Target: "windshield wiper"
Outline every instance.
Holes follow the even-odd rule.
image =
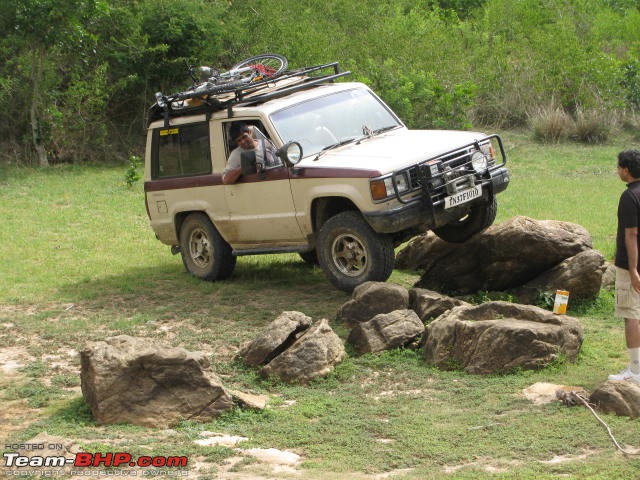
[[[399,127],[399,125],[390,125],[388,126],[379,128],[374,130],[373,133],[375,135],[381,134],[382,133]]]
[[[348,138],[350,139],[345,139],[333,144],[327,146],[323,148],[322,149],[317,155],[314,160],[315,161],[319,159],[326,152],[339,147],[355,142],[359,138]]]

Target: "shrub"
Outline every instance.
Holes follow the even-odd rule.
[[[576,119],[574,125],[574,131],[571,137],[575,140],[590,144],[604,143],[609,139],[613,126],[613,121],[611,116],[606,113],[596,110],[589,111],[577,110]]]
[[[633,138],[640,140],[640,114],[634,111],[626,113],[622,121],[622,128],[626,131],[632,134]]]
[[[561,108],[550,106],[537,108],[533,113],[528,114],[530,127],[531,127],[535,139],[544,143],[558,143],[567,139],[575,129],[575,123],[570,115]]]

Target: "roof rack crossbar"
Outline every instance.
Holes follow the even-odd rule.
[[[242,99],[243,100],[234,105],[245,105],[254,103],[258,103],[288,95],[289,94],[298,91],[323,83],[332,81],[336,79],[350,74],[350,71],[347,71],[334,74],[316,77],[307,78],[298,83],[267,93]]]

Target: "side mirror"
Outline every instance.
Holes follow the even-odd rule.
[[[293,141],[287,143],[277,150],[276,154],[289,166],[294,166],[299,163],[302,158],[303,154],[302,147],[298,142]]]
[[[256,154],[255,150],[241,151],[241,169],[242,175],[246,175],[253,174],[257,173],[256,160]]]

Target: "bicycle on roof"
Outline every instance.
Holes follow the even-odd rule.
[[[174,102],[195,99],[205,102],[208,97],[236,91],[248,87],[256,87],[274,80],[282,75],[288,67],[288,60],[281,54],[267,53],[248,58],[234,65],[230,70],[222,72],[207,66],[201,66],[196,69],[189,65],[189,72],[195,85],[185,91],[170,95],[164,95],[161,91],[155,94],[157,106],[164,108]]]

